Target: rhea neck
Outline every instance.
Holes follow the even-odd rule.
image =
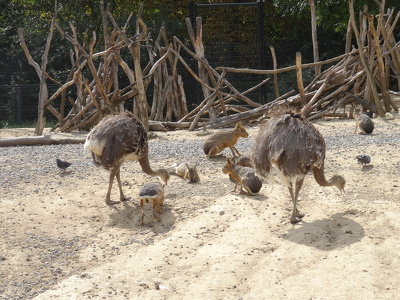
[[[158,176],[159,174],[158,170],[155,171],[151,168],[148,157],[148,153],[146,153],[138,160],[140,164],[143,171],[147,174],[151,176]]]
[[[328,180],[326,179],[324,171],[324,165],[323,165],[319,168],[313,168],[313,171],[315,179],[320,186],[337,186],[339,189],[338,184],[338,177],[336,176],[333,177]]]

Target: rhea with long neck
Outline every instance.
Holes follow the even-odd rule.
[[[148,153],[148,146],[147,131],[139,119],[135,118],[133,114],[129,113],[124,113],[117,115],[108,117],[101,120],[90,132],[87,137],[84,148],[91,150],[95,164],[101,166],[110,171],[109,185],[105,200],[107,204],[112,205],[120,202],[118,201],[112,201],[110,198],[113,181],[116,176],[120,193],[120,200],[124,201],[128,199],[123,192],[120,177],[120,167],[124,161],[133,160],[138,160],[144,172],[151,176],[159,176],[166,184],[169,178],[169,174],[166,169],[161,169],[154,171],[149,164]]]
[[[270,120],[262,125],[253,145],[251,157],[251,163],[258,174],[267,178],[274,177],[275,173],[279,174],[279,178],[281,183],[289,188],[290,195],[293,203],[293,209],[290,223],[298,223],[305,216],[297,210],[298,197],[304,181],[305,176],[312,170],[314,174],[315,179],[320,186],[336,186],[341,192],[344,191],[345,181],[343,177],[335,175],[327,181],[324,172],[324,164],[326,149],[325,141],[322,135],[313,124],[302,115],[297,113],[290,112],[272,116]]]

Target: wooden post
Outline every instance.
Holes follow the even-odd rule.
[[[371,32],[374,41],[377,61],[378,69],[378,73],[377,75],[379,79],[381,91],[382,93],[384,104],[386,112],[390,111],[391,104],[395,110],[398,111],[398,108],[394,102],[391,98],[388,91],[388,82],[386,82],[385,74],[384,69],[384,64],[382,56],[381,47],[379,37],[374,25],[374,16],[368,15],[369,28]],[[383,28],[379,31],[382,32]]]
[[[202,17],[196,17],[196,22],[195,27],[196,31],[195,33],[193,27],[189,18],[185,19],[191,41],[195,51],[197,57],[200,59],[198,62],[198,67],[199,77],[205,84],[202,84],[202,89],[204,98],[209,98],[210,94],[211,94],[210,90],[205,86],[209,84],[209,74],[203,63],[200,61],[205,59],[204,54],[204,48],[202,40]],[[215,120],[217,116],[214,106],[211,106],[209,110],[210,118],[213,120]]]
[[[140,63],[140,43],[142,39],[146,36],[147,32],[147,28],[139,15],[137,21],[138,22],[137,29],[137,35],[139,32],[141,26],[142,30],[137,40],[128,47],[133,47],[132,51],[134,62],[134,68],[136,79],[136,83],[138,91],[138,95],[135,100],[136,104],[137,104],[139,109],[138,116],[147,130],[149,130],[148,114],[147,103],[143,79],[142,69]]]
[[[356,23],[355,19],[354,14],[353,0],[349,0],[349,5],[351,21],[357,42],[359,50],[359,56],[361,60],[363,66],[367,74],[367,81],[370,86],[374,102],[376,104],[379,116],[382,117],[384,116],[384,112],[379,102],[376,86],[373,76],[366,61],[366,59],[362,50],[363,49],[362,44],[359,33]]]
[[[319,51],[318,47],[317,34],[316,17],[314,0],[309,0],[311,13],[312,36],[313,50],[314,57],[314,61],[315,63],[319,62]],[[316,65],[315,68],[315,76],[317,76],[321,71],[321,65]]]
[[[279,99],[280,93],[279,93],[278,78],[276,71],[273,75],[274,89],[275,93],[275,97]],[[271,56],[272,54],[273,66],[273,70],[276,70],[277,68],[277,61],[274,48],[273,46],[270,46]]]
[[[347,25],[346,40],[345,49],[345,53],[349,53],[351,50],[352,33],[352,31],[351,20],[349,16],[348,27]]]
[[[301,98],[302,104],[304,107],[305,101],[305,95],[303,82],[302,73],[302,60],[301,53],[297,52],[296,55],[296,65],[297,83],[298,87],[300,96]]]

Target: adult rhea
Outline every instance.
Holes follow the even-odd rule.
[[[287,113],[274,116],[268,121],[262,125],[254,143],[251,156],[251,161],[256,172],[263,177],[268,177],[273,176],[273,169],[275,169],[279,175],[279,180],[281,184],[288,187],[293,204],[293,209],[290,223],[298,223],[305,215],[299,212],[297,208],[298,196],[303,184],[306,175],[312,170],[315,179],[320,186],[335,186],[343,193],[345,185],[345,179],[341,176],[335,175],[329,180],[325,179],[324,166],[326,147],[324,139],[320,132],[314,126],[314,125],[301,115],[296,113]]]
[[[147,131],[141,122],[130,113],[121,113],[121,114],[107,117],[101,120],[89,133],[83,148],[91,150],[93,158],[95,164],[101,166],[110,171],[109,186],[105,201],[110,205],[119,203],[119,201],[111,201],[110,196],[114,177],[116,177],[118,182],[120,194],[120,200],[124,201],[129,199],[123,194],[120,176],[120,167],[124,161],[133,160],[138,160],[143,171],[150,176],[159,176],[166,185],[170,175],[165,169],[153,170],[150,165],[148,157],[148,144]]]

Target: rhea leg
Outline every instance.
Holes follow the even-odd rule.
[[[301,190],[304,180],[304,178],[297,181],[296,180],[295,187],[295,192],[293,192],[293,187],[289,187],[289,191],[292,199],[293,207],[292,215],[290,221],[292,223],[297,223],[301,221],[301,220],[304,216],[304,214],[299,212],[297,208],[297,204],[299,192]]]
[[[297,217],[301,219],[302,218],[303,218],[305,214],[304,213],[300,213],[297,209],[297,204],[299,193],[302,187],[304,180],[304,178],[296,182],[296,190],[295,194],[296,202],[296,213]]]
[[[107,205],[113,205],[121,202],[118,201],[114,201],[110,200],[111,191],[114,178],[118,172],[119,175],[119,167],[114,169],[113,169],[110,171],[109,186],[105,201]]]
[[[129,200],[129,197],[126,197],[123,192],[122,187],[121,181],[120,178],[120,168],[118,168],[118,170],[116,174],[116,176],[119,188],[120,194],[120,201],[125,201]]]

